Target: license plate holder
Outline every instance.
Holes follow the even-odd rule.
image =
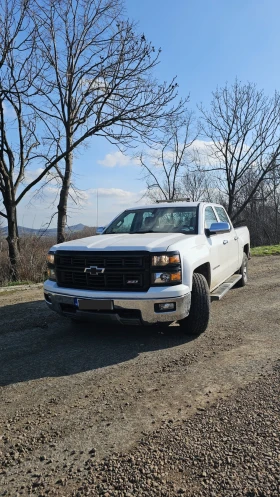
[[[88,311],[94,310],[98,311],[102,310],[106,311],[113,310],[113,302],[112,300],[84,299],[77,299],[78,308],[79,310]]]

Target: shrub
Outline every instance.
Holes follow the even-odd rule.
[[[46,277],[46,255],[52,245],[56,243],[56,237],[31,235],[26,234],[20,237],[20,253],[19,276],[19,280],[23,282],[31,282],[36,283],[44,281]],[[10,281],[10,266],[8,254],[8,245],[4,237],[0,238],[0,285],[3,286],[8,285]],[[82,231],[69,233],[66,240],[71,240],[95,235],[96,229],[94,228],[85,227]]]
[[[45,279],[46,271],[46,255],[50,247],[55,243],[55,239],[47,237],[40,237],[32,235],[25,235],[20,238],[20,252],[19,275],[19,281],[41,282]],[[8,254],[8,245],[5,239],[0,239],[0,285],[4,286],[10,282],[10,264]]]

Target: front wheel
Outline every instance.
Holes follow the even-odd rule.
[[[210,314],[210,296],[209,287],[207,282],[204,276],[198,273],[193,273],[193,282],[191,296],[191,303],[190,312],[188,316],[182,320],[179,321],[180,326],[181,326],[186,334],[194,336],[198,336],[206,330],[208,325]]]

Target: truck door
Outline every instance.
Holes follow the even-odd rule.
[[[206,237],[206,239],[210,254],[211,278],[211,286],[210,290],[212,290],[217,286],[225,279],[224,275],[225,271],[225,267],[224,267],[226,259],[224,256],[225,248],[223,244],[222,234],[214,234]],[[204,225],[205,229],[210,227],[212,223],[218,222],[218,218],[214,210],[211,206],[205,208],[204,214],[205,218]]]
[[[227,278],[236,272],[240,266],[239,261],[239,249],[238,238],[233,228],[229,218],[224,208],[220,206],[215,206],[215,210],[219,218],[219,222],[225,222],[229,223],[231,227],[231,231],[227,233],[224,233],[220,235],[223,239],[224,251],[224,255],[225,259],[224,264],[225,274],[225,278]]]

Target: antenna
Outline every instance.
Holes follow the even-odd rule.
[[[96,200],[97,204],[96,209],[96,224],[98,228],[98,187],[97,189],[97,195]]]

